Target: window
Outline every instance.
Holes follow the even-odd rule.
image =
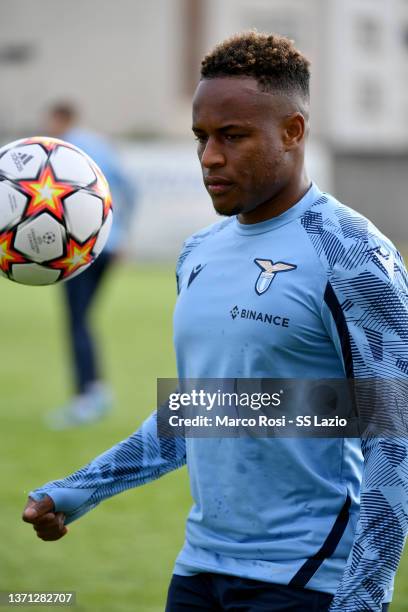
[[[362,49],[370,52],[378,50],[381,45],[382,31],[382,24],[376,19],[367,15],[361,15],[356,17],[355,24],[355,37],[356,45]]]
[[[404,46],[406,51],[408,52],[408,23],[406,23],[402,28],[401,37],[402,35],[402,42]]]
[[[13,65],[22,64],[28,62],[33,58],[35,49],[31,44],[27,43],[8,43],[10,44],[5,44],[0,47],[0,63],[5,64],[15,64]]]
[[[368,114],[377,116],[382,111],[383,105],[383,91],[380,83],[373,78],[369,78],[365,77],[360,79],[357,83],[355,89],[357,97],[357,106],[360,114]]]

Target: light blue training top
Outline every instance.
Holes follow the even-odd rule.
[[[194,503],[188,517],[185,543],[177,559],[174,573],[184,575],[210,571],[335,593],[331,611],[354,612],[360,609],[380,611],[383,603],[391,600],[394,578],[407,533],[408,487],[407,441],[402,438],[278,438],[158,438],[155,412],[135,433],[68,478],[51,482],[31,494],[37,500],[47,492],[71,522],[110,496],[152,480],[187,463]],[[406,380],[408,372],[408,306],[407,275],[401,257],[390,242],[368,220],[313,185],[301,200],[283,214],[261,223],[243,226],[236,217],[222,221],[186,240],[177,267],[179,295],[174,316],[175,346],[179,378],[381,378]],[[268,276],[279,262],[290,267]],[[251,310],[263,316],[247,317]]]

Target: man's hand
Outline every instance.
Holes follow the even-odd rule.
[[[64,536],[68,531],[67,527],[64,525],[65,515],[61,512],[55,512],[53,500],[47,495],[40,501],[36,501],[30,497],[24,510],[22,518],[25,522],[31,523],[36,531],[38,537],[46,541],[50,541],[57,540]]]

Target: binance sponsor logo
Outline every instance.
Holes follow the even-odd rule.
[[[290,322],[289,318],[279,315],[275,315],[270,313],[266,313],[255,310],[244,308],[242,308],[236,305],[230,310],[230,314],[233,320],[237,319],[237,318],[260,322],[271,325],[279,326],[287,328]]]

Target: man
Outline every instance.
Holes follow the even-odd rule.
[[[90,156],[99,166],[107,179],[111,189],[114,207],[114,218],[112,230],[106,246],[101,254],[89,269],[64,284],[63,288],[67,306],[75,384],[75,395],[68,404],[47,416],[47,421],[52,429],[64,429],[92,422],[101,418],[112,405],[112,393],[104,381],[97,355],[96,342],[89,321],[89,313],[103,281],[115,258],[120,255],[135,203],[135,190],[121,167],[119,158],[109,143],[99,135],[79,126],[79,112],[71,102],[58,102],[49,108],[46,118],[46,127],[47,135],[62,139],[77,146]]]
[[[309,182],[304,166],[304,148],[308,125],[309,91],[309,63],[286,38],[251,32],[236,35],[215,48],[202,62],[201,78],[193,101],[193,124],[204,181],[217,212],[228,218],[187,239],[177,265],[179,297],[175,313],[175,344],[179,379],[289,378],[293,379],[406,378],[407,279],[402,260],[391,243],[367,220]],[[216,610],[291,611],[327,610],[347,612],[388,610],[394,576],[403,548],[406,533],[407,453],[403,442],[375,437],[310,439],[304,438],[158,438],[155,413],[135,433],[68,478],[49,483],[31,494],[23,518],[33,524],[40,538],[51,540],[64,536],[67,524],[106,498],[188,464],[194,504],[187,521],[186,541],[177,560],[168,595],[167,612]]]

